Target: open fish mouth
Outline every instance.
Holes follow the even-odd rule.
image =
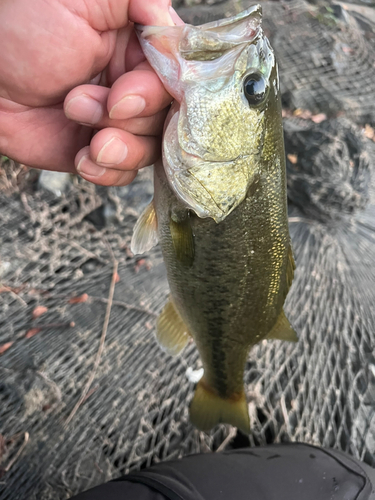
[[[187,25],[171,27],[147,26],[136,24],[135,27],[139,37],[145,40],[155,36],[165,35],[169,40],[164,40],[160,43],[174,44],[178,44],[178,53],[184,58],[188,60],[205,60],[219,57],[226,51],[240,44],[246,43],[262,35],[261,25],[262,13],[261,5],[257,4],[238,14],[229,18],[211,22],[200,26],[195,26]]]

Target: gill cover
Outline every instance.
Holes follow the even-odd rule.
[[[138,36],[146,57],[175,101],[166,123],[163,142],[163,164],[169,184],[179,199],[200,217],[211,217],[217,222],[222,221],[245,197],[249,187],[259,173],[259,158],[263,146],[264,128],[264,114],[267,107],[267,97],[271,87],[276,93],[278,82],[270,79],[275,63],[273,52],[261,29],[261,7],[258,5],[230,18],[196,27],[189,25],[170,27],[137,27]],[[263,96],[251,100],[246,92],[246,81],[249,93],[257,86],[264,89]]]

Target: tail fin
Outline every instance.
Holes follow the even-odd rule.
[[[224,399],[216,395],[214,391],[210,389],[203,379],[197,383],[196,391],[190,406],[190,420],[197,428],[203,431],[208,431],[216,425],[220,423],[227,423],[232,425],[247,434],[250,432],[250,422],[245,393],[239,397],[231,399]]]

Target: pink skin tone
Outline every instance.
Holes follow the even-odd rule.
[[[151,164],[160,157],[160,139],[166,114],[172,99],[145,59],[134,32],[133,22],[150,25],[172,25],[183,23],[170,6],[170,0],[32,0],[1,0],[0,5],[1,34],[0,69],[0,152],[31,167],[78,173],[86,179],[100,185],[126,185],[134,179],[138,169]]]

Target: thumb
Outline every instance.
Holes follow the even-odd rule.
[[[179,17],[171,6],[171,0],[130,0],[129,5],[129,20],[143,25],[168,26],[168,25],[172,26],[178,23]]]
[[[170,13],[171,5],[171,0],[91,0],[89,9],[87,9],[87,3],[82,0],[65,0],[64,4],[72,4],[67,6],[75,9],[73,10],[87,21],[92,28],[101,32],[119,29],[126,26],[129,21],[141,24],[150,25],[175,25]]]

